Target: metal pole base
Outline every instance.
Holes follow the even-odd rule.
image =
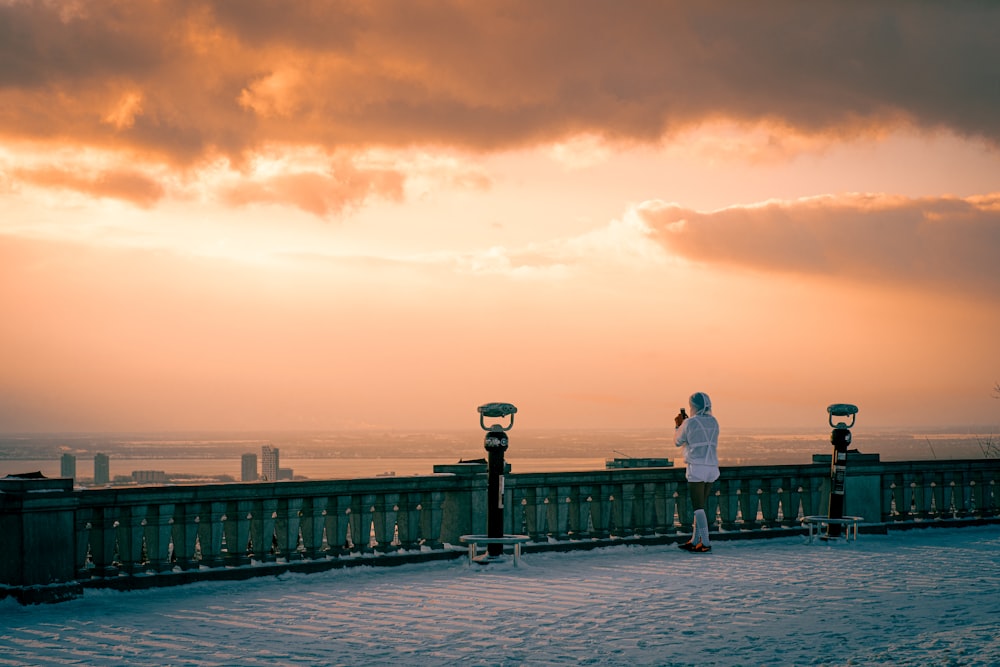
[[[506,562],[506,558],[502,555],[491,555],[487,552],[472,559],[472,562],[478,565],[486,565]]]

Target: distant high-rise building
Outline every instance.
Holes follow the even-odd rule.
[[[94,484],[106,484],[110,482],[110,460],[108,455],[100,453],[96,453],[94,459]]]
[[[76,478],[76,458],[73,454],[65,453],[61,455],[60,464],[60,476],[64,478]]]
[[[279,449],[265,444],[262,448],[261,471],[261,480],[269,482],[273,482],[278,480],[279,459]]]
[[[241,481],[246,482],[258,481],[257,455],[252,453],[246,453],[242,455],[241,477]]]

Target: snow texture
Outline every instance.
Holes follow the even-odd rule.
[[[651,547],[621,546],[591,551],[525,554],[516,569],[511,561],[470,567],[464,559],[387,568],[350,568],[309,575],[290,574],[235,583],[214,582],[137,592],[87,591],[82,598],[61,604],[23,607],[11,600],[0,601],[0,665],[435,665],[452,663],[466,665],[1000,665],[1000,526],[916,530],[861,536],[857,543],[805,543],[801,537],[739,541],[714,541],[712,554],[686,554],[672,545]]]

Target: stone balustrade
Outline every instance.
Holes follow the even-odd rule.
[[[307,571],[356,563],[390,563],[462,555],[459,535],[485,532],[487,475],[478,467],[441,466],[458,471],[424,476],[266,483],[128,487],[74,490],[70,479],[0,479],[0,597],[11,593],[23,601],[61,599],[78,595],[83,586],[133,587],[179,583],[207,578],[234,578],[273,573],[278,566]],[[585,472],[508,474],[505,479],[505,533],[529,535],[530,549],[589,547],[625,541],[661,541],[689,531],[692,517],[683,468],[626,468]],[[994,519],[1000,515],[1000,460],[879,462],[875,456],[848,463],[845,514],[861,516],[868,525],[898,525],[954,519]],[[800,530],[800,517],[827,513],[830,483],[830,464],[725,467],[706,508],[715,530],[749,536]]]

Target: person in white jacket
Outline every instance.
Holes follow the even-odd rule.
[[[705,392],[696,392],[689,397],[690,418],[682,410],[675,418],[675,446],[684,448],[684,458],[686,465],[686,477],[694,513],[694,520],[691,540],[678,546],[682,549],[698,553],[706,553],[711,551],[708,522],[705,510],[711,486],[720,476],[717,451],[719,432],[719,423],[712,413],[711,399]]]

